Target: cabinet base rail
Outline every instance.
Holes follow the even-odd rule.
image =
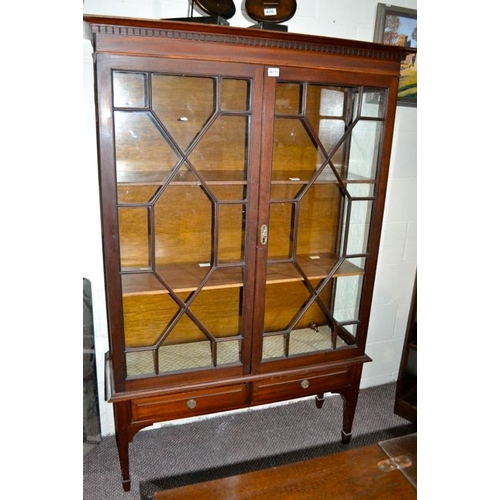
[[[129,451],[129,445],[138,431],[153,424],[158,422],[172,420],[172,418],[158,418],[154,420],[138,421],[133,420],[135,401],[131,400],[129,401],[113,403],[116,429],[116,438],[122,477],[122,486],[124,491],[129,492],[131,487]],[[341,433],[341,442],[347,445],[351,439],[353,422],[358,399],[359,389],[359,379],[356,384],[338,389],[333,389],[329,391],[324,391],[334,394],[340,394],[343,400],[343,423]],[[196,408],[197,398],[191,398],[184,393],[183,401],[188,408]],[[325,398],[324,392],[314,395],[317,408],[322,408]],[[196,413],[199,415],[210,413],[215,413],[220,410],[214,409],[211,411],[200,411]],[[231,410],[245,407],[241,405],[237,407],[232,406]],[[156,409],[156,402],[152,401],[150,405]],[[259,403],[255,405],[246,405],[247,409],[252,406],[257,406],[264,403]],[[174,405],[179,404],[180,400],[170,403]],[[229,408],[221,408],[221,412]],[[202,400],[198,405],[203,406]],[[187,417],[187,412],[182,416]],[[175,418],[183,418],[179,416]]]

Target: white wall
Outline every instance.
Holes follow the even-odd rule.
[[[366,351],[374,361],[365,365],[361,385],[366,387],[384,384],[395,380],[398,372],[417,261],[417,109],[398,106],[380,254]],[[102,434],[106,435],[114,433],[112,406],[105,402],[103,390],[103,357],[108,348],[100,226],[92,73],[92,50],[89,42],[83,39],[83,138],[82,151],[85,169],[82,173],[82,187],[87,194],[87,211],[82,230],[82,240],[86,245],[84,252],[83,273],[92,283]],[[373,39],[377,0],[298,0],[297,13],[286,23],[290,32],[296,32],[369,41]],[[164,18],[187,17],[189,10],[188,0],[84,0],[83,10],[84,14],[92,14],[149,18]],[[237,14],[229,21],[232,26],[246,27],[253,23],[242,15],[241,1],[236,0]],[[397,6],[417,9],[417,0],[399,0]]]

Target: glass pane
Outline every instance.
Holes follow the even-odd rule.
[[[186,343],[166,344],[159,349],[159,372],[161,373],[199,368],[213,367],[212,346],[209,340],[194,342]]]
[[[350,197],[354,198],[369,197],[373,197],[374,195],[375,183],[362,183],[349,183],[346,187]]]
[[[241,363],[240,353],[241,349],[241,339],[237,339],[239,340],[225,341],[216,343],[216,352],[217,366],[225,365],[230,364]]]
[[[292,253],[293,231],[294,217],[293,219],[294,209],[294,204],[290,203],[273,203],[270,207],[270,215],[268,227],[268,255],[269,259],[284,258],[288,258]]]
[[[300,330],[293,330],[290,334],[290,341],[289,354],[292,355],[308,353],[331,349],[332,347],[332,329],[329,325],[324,325],[319,327],[312,327]]]
[[[276,93],[275,108],[277,114],[293,114],[298,115],[301,111],[302,85],[298,83],[278,82],[276,85]]]
[[[309,287],[300,281],[298,272],[295,277],[291,271],[291,265],[282,264],[280,270],[273,269],[272,276],[280,274],[283,279],[282,283],[268,283],[266,290],[266,304],[264,348],[263,356],[265,360],[270,358],[295,355],[315,351],[333,349],[333,338],[332,334],[334,326],[330,316],[327,312],[332,298],[332,285],[323,286],[322,280],[315,279],[308,282]],[[289,281],[296,277],[295,281]],[[277,264],[272,266],[277,268]]]
[[[286,341],[286,335],[277,335],[275,336],[267,336],[263,338],[262,357],[263,360],[269,360],[275,358],[281,358],[285,357]]]
[[[248,120],[247,116],[231,116],[219,115],[206,131],[189,156],[189,160],[197,171],[207,180],[216,180],[237,179],[242,180],[246,179],[247,158]],[[233,177],[227,177],[232,173]]]
[[[155,373],[154,362],[154,352],[151,350],[147,350],[145,351],[135,351],[126,353],[126,359],[127,373],[128,377],[134,377],[144,375],[150,375]]]
[[[241,262],[244,258],[244,206],[239,204],[223,204],[218,206],[218,230],[217,255],[219,263],[228,262]]]
[[[215,271],[213,278],[209,280],[204,290],[198,294],[191,304],[190,309],[197,319],[210,334],[214,338],[223,338],[238,335],[241,330],[241,319],[240,315],[241,305],[241,287],[224,287],[225,280],[228,276],[222,272]],[[241,283],[241,268],[239,273]],[[213,313],[217,310],[217,314]]]
[[[338,229],[336,223],[339,216],[343,200],[339,192],[338,184],[332,183],[321,183],[317,182],[308,189],[301,198],[299,203],[298,230],[296,238],[297,254],[304,255],[332,254],[336,253]]]
[[[370,117],[383,118],[385,114],[386,100],[386,89],[372,89],[368,88],[364,89],[363,96],[361,116],[366,117]]]
[[[202,291],[195,294],[188,292],[176,294],[176,302],[169,294],[163,293],[145,297],[139,294],[127,296],[124,301],[125,317],[126,345],[129,350],[126,357],[129,376],[170,372],[240,363],[241,325],[242,268],[216,270]],[[180,304],[189,304],[189,312],[181,310]],[[239,280],[241,286],[225,286]]]
[[[319,85],[307,85],[307,117],[312,128],[319,139],[320,148],[324,150],[325,154],[317,159],[322,164],[327,157],[334,166],[340,171],[345,162],[349,144],[346,135],[347,128],[352,120],[353,100],[353,91],[349,88]]]
[[[273,165],[273,180],[278,181],[302,180],[309,179],[316,170],[318,162],[318,152],[317,147],[308,131],[303,121],[299,119],[279,119],[275,119],[274,136]]]
[[[314,130],[318,135],[321,143],[329,152],[336,145],[344,134],[347,124],[346,112],[350,103],[349,96],[344,89],[335,87],[327,87],[316,85],[309,85],[307,92],[307,117]]]
[[[299,177],[292,177],[279,181],[273,182],[271,186],[271,199],[274,201],[280,200],[280,202],[291,200],[295,199],[298,195],[303,189],[305,184],[307,183],[308,179]]]
[[[133,294],[126,294],[123,298],[125,341],[126,348],[137,348],[141,347],[154,346],[158,341],[170,322],[171,318],[175,315],[179,308],[170,295],[166,293],[142,294],[137,293]]]
[[[153,109],[168,132],[181,150],[185,151],[215,111],[216,93],[215,79],[211,78],[177,75],[153,74],[151,78],[152,92],[152,101]]]
[[[353,200],[351,213],[349,233],[349,242],[347,248],[347,255],[367,253],[367,248],[373,202],[371,201],[357,200]]]
[[[120,243],[120,255],[122,268],[150,268],[150,263],[149,217],[148,209],[144,207],[119,207],[118,212]]]
[[[245,200],[247,193],[246,184],[237,180],[233,181],[228,180],[226,183],[210,182],[206,182],[207,188],[210,192],[213,198],[218,201],[230,201]],[[208,177],[207,172],[203,172],[203,176],[204,178]],[[246,210],[242,207],[242,211]]]
[[[268,283],[266,288],[265,309],[265,332],[270,332],[285,331],[293,325],[296,328],[308,328],[313,324],[324,324],[324,314],[321,310],[317,302],[311,304],[306,313],[299,316],[298,312],[304,307],[311,298],[312,294],[303,283],[300,275],[297,271],[293,272],[289,266],[285,264],[280,264],[281,268],[272,270],[272,278],[279,275],[282,278],[283,282]],[[318,284],[317,279],[313,283]]]
[[[160,182],[178,161],[178,157],[165,137],[152,116],[147,112],[129,112],[115,111],[115,139],[116,157],[117,179],[119,183],[150,182]]]
[[[367,249],[373,201],[369,200],[363,200],[351,199],[344,212],[344,216],[342,229],[342,246],[341,253],[346,256],[356,254],[365,254]]]
[[[377,171],[380,145],[383,123],[379,121],[369,120],[359,120],[351,133],[351,145],[348,166],[348,179],[374,179]]]
[[[146,88],[147,78],[145,73],[139,73],[115,71],[113,73],[113,98],[115,107],[120,107],[143,108],[147,106]]]
[[[212,263],[212,243],[213,203],[199,186],[170,184],[166,188],[153,206],[154,219],[155,249],[155,264],[168,264],[181,263],[189,261],[197,264]]]
[[[342,204],[342,198],[336,183],[322,183],[318,182],[307,188],[302,188],[301,196],[294,203],[271,203],[270,210],[268,248],[268,257],[273,259],[291,256],[294,251],[298,255],[311,255],[332,254],[336,253],[337,243],[337,228],[335,222],[339,216]],[[277,186],[273,192],[277,193],[286,191],[287,186]]]
[[[138,204],[145,203],[149,202],[158,191],[158,185],[154,184],[152,185],[122,184],[117,186],[117,197],[119,203],[128,204]]]
[[[226,111],[247,111],[249,108],[249,99],[250,83],[246,80],[224,78],[222,80],[220,96],[221,102],[221,110]]]
[[[358,319],[359,309],[359,302],[363,281],[363,276],[347,276],[337,280],[335,295],[335,299],[334,314],[337,321],[342,322],[356,321]]]
[[[190,315],[182,311],[176,318],[175,322],[168,332],[168,335],[162,343],[163,346],[170,345],[175,345],[182,344],[187,346],[209,340],[206,334],[203,330],[193,319]]]

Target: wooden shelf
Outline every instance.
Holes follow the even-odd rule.
[[[309,170],[294,170],[278,171],[274,170],[273,173],[272,183],[275,184],[307,184],[314,173]],[[349,178],[343,178],[341,174],[340,176],[341,166],[336,167],[340,177],[344,183],[366,183],[371,184],[375,183],[375,179],[371,179],[354,174],[349,173]],[[329,168],[325,168],[325,170],[321,173],[315,183],[338,183],[338,178]]]
[[[148,171],[144,172],[138,171],[121,171],[118,176],[118,184],[147,185],[161,185],[170,172],[158,171]],[[199,171],[198,173],[207,184],[232,184],[243,185],[247,183],[244,172],[240,170],[220,170],[218,171]],[[182,174],[177,174],[177,179],[170,181],[174,185],[197,185],[201,184],[194,174],[186,172],[186,178],[182,179]]]
[[[188,292],[196,290],[211,268],[204,263],[184,263],[186,264],[162,265],[157,267],[157,271],[176,293]],[[138,272],[133,274],[127,273],[122,275],[122,287],[123,295],[169,293],[153,273]],[[309,280],[323,279],[327,275],[337,260],[335,256],[329,254],[299,255],[297,262]],[[219,267],[204,287],[204,290],[239,287],[243,287],[243,266],[236,265],[229,267]],[[268,264],[267,284],[274,284],[301,281],[302,278],[292,263],[282,263],[272,262]],[[350,262],[344,261],[334,276],[349,276],[362,275],[364,271]]]
[[[204,263],[187,263],[183,264],[163,265],[157,267],[157,271],[167,282],[176,293],[189,292],[197,289],[199,285],[205,277],[210,268],[205,266]],[[154,274],[150,273],[135,273],[122,275],[123,295],[169,293],[159,281]],[[242,287],[243,266],[235,266],[233,267],[220,267],[210,279],[208,284],[203,288],[207,290],[234,287]]]
[[[297,262],[310,281],[311,280],[321,279],[325,277],[337,261],[337,257],[330,254],[321,253],[312,255],[302,255],[297,257]],[[270,284],[292,282],[301,280],[296,269],[292,263],[284,264],[270,262],[268,266],[266,283]],[[334,275],[335,277],[344,276],[362,275],[363,271],[361,268],[345,260]]]
[[[119,185],[134,185],[138,186],[151,185],[161,185],[165,180],[169,172],[157,171],[120,171],[117,180]],[[247,181],[245,177],[245,172],[238,170],[221,170],[217,171],[197,171],[206,184],[237,185],[246,185]],[[308,183],[312,175],[311,171],[297,170],[288,170],[286,171],[274,171],[273,174],[272,184],[304,184]],[[171,181],[171,185],[199,185],[200,181],[192,174],[188,174],[185,179],[181,179],[179,174],[177,179]],[[337,177],[331,171],[320,175],[315,183],[338,183]],[[362,177],[351,173],[348,179],[342,179],[346,183],[374,183],[375,180]]]

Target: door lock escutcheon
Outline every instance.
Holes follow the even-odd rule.
[[[268,236],[268,226],[265,224],[263,224],[260,229],[260,241],[262,245],[266,245],[267,244]]]

